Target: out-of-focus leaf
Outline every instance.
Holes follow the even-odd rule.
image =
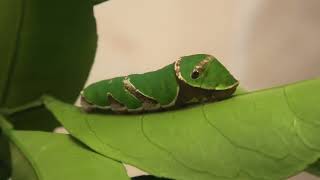
[[[0,5],[0,104],[0,108],[13,108],[24,104],[38,98],[44,93],[53,95],[62,99],[66,102],[72,103],[75,101],[85,82],[94,59],[97,41],[96,27],[95,20],[93,13],[93,5],[91,1],[81,0],[56,0],[52,1],[34,0],[1,0]],[[27,121],[31,119],[37,122],[53,120],[42,109],[38,114],[35,110],[27,116],[18,113],[9,118],[14,120],[12,121],[21,120]],[[48,125],[54,125],[58,123],[38,123],[41,124],[46,124],[45,129],[52,128]]]
[[[129,179],[122,164],[118,162],[105,157],[90,150],[86,147],[73,139],[69,135],[28,131],[11,131],[9,136],[11,140],[12,164],[13,168],[12,173],[12,180],[57,180],[61,179],[74,180],[89,180],[87,179],[102,180],[108,179],[117,180],[127,180]]]
[[[8,123],[6,119],[2,116],[0,114],[0,180],[6,180],[10,177],[11,171],[11,163],[9,147],[9,143],[7,139],[4,135],[4,132],[9,130],[12,129],[12,125]]]
[[[316,79],[276,88],[236,96],[227,100],[173,111],[153,113],[138,115],[114,115],[88,114],[76,107],[48,97],[44,98],[46,105],[72,135],[100,153],[136,167],[156,176],[176,179],[193,180],[233,179],[237,180],[260,179],[271,180],[284,179],[301,171],[320,157],[320,110],[320,79]]]
[[[92,0],[93,4],[96,5],[103,3],[109,0]]]
[[[10,157],[9,146],[8,142],[0,132],[0,180],[5,180],[9,178],[10,176],[11,170]]]
[[[20,112],[15,114],[11,116],[12,123],[14,124],[15,128],[15,129],[24,130],[32,130],[30,129],[37,130],[48,131],[52,131],[52,129],[56,127],[61,126],[60,124],[47,109],[40,107],[39,108],[35,108]]]
[[[7,75],[9,70],[10,69],[5,67],[9,67],[11,59],[12,59],[12,52],[14,51],[15,47],[17,31],[19,26],[20,16],[22,4],[22,0],[1,0],[0,3],[0,58],[0,103],[1,101],[3,92],[6,85],[8,76]]]

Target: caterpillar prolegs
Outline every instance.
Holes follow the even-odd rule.
[[[195,55],[185,56],[180,58],[173,63],[166,66],[158,70],[141,74],[136,74],[104,80],[91,84],[82,91],[81,96],[81,102],[82,108],[86,111],[90,111],[95,109],[104,110],[110,110],[115,112],[124,113],[136,112],[153,111],[175,107],[179,107],[187,104],[222,100],[231,96],[235,91],[239,83],[221,63],[213,56],[205,54],[197,54]]]

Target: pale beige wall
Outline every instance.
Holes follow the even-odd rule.
[[[264,87],[268,87],[272,85],[279,85],[284,83],[316,77],[320,77],[320,0],[265,0],[261,5],[248,31],[248,36],[245,47],[243,52],[247,62],[247,72],[244,77],[245,83],[254,88]]]
[[[316,0],[244,0],[240,1],[234,0],[162,0],[158,1],[152,0],[112,0],[96,7],[96,15],[98,20],[99,40],[99,46],[95,64],[89,82],[119,75],[156,69],[173,61],[180,56],[195,53],[211,53],[220,59],[241,81],[243,86],[253,89],[271,86],[302,79],[320,76],[320,20],[320,1]]]
[[[156,69],[172,62],[180,56],[196,53],[209,53],[214,55],[222,61],[238,78],[243,86],[252,89],[263,88],[312,77],[320,76],[320,0],[314,0],[193,0],[112,0],[96,7],[95,11],[98,22],[99,46],[95,62],[88,83],[120,75],[143,72]],[[301,175],[297,179],[312,180],[310,176]]]

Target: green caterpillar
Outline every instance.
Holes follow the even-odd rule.
[[[187,104],[221,100],[230,97],[235,91],[239,83],[219,61],[214,56],[203,54],[197,54],[195,55],[185,56],[180,58],[172,64],[166,66],[159,70],[142,74],[134,74],[122,77],[118,77],[93,83],[83,90],[81,94],[81,105],[84,110],[88,112],[96,109],[101,110],[110,110],[115,112],[124,113],[136,112],[153,111],[161,109],[166,109],[174,107],[179,107]]]

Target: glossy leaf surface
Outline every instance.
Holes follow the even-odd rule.
[[[242,180],[253,179],[284,179],[301,171],[320,157],[320,103],[320,79],[316,79],[285,86],[236,96],[230,99],[216,103],[195,106],[174,111],[162,112],[139,115],[122,115],[88,114],[76,107],[61,102],[49,97],[45,97],[45,104],[54,114],[72,135],[100,153],[135,166],[156,176],[177,179],[195,180],[230,179]]]
[[[95,19],[93,13],[93,6],[91,1],[81,0],[56,0],[52,1],[32,0],[1,0],[0,3],[0,102],[0,108],[11,108],[19,106],[36,99],[45,94],[51,94],[62,99],[66,102],[73,103],[78,96],[85,82],[94,59],[96,47],[97,39]],[[40,121],[48,121],[52,120],[46,111],[44,114],[42,109],[41,112],[33,112],[30,114],[16,114],[11,117],[12,121],[32,121],[37,121],[26,123],[27,125],[36,124]],[[27,129],[21,124],[20,125],[21,129]],[[52,128],[44,127],[45,130]],[[50,126],[57,126],[54,123]]]
[[[69,135],[40,132],[22,131],[10,131],[12,160],[13,170],[12,179],[17,180],[55,180],[59,179],[78,180],[86,180],[90,179],[101,180],[109,179],[120,180],[128,180],[126,172],[122,164],[98,154],[88,149],[84,146],[70,137]]]

